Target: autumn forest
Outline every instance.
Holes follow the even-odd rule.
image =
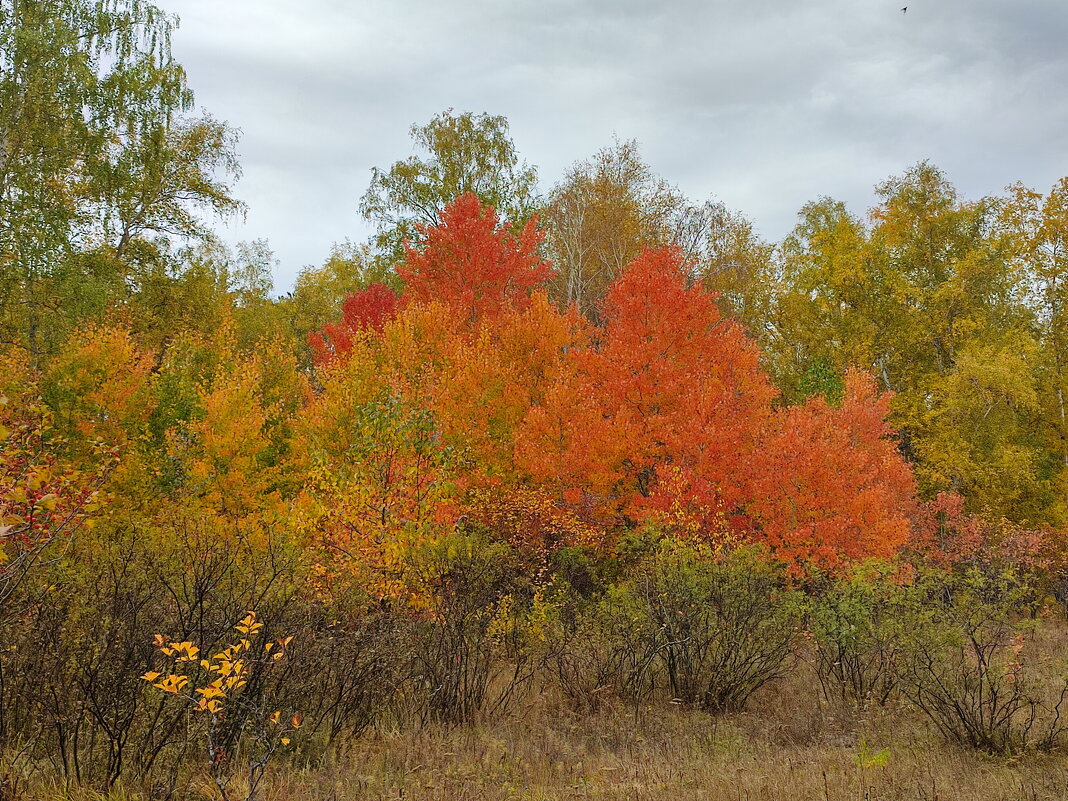
[[[148,2],[0,1],[0,799],[258,799],[1061,798],[1068,773],[1068,397],[1068,177],[968,199],[934,163],[917,162],[874,188],[869,210],[819,196],[800,209],[791,235],[765,242],[748,219],[715,200],[694,200],[659,176],[634,141],[619,139],[578,160],[550,187],[519,154],[504,116],[448,109],[410,127],[412,155],[374,170],[368,186],[353,187],[353,207],[377,232],[369,241],[337,243],[324,264],[304,268],[290,293],[275,294],[269,243],[224,244],[215,226],[242,212],[238,131],[199,110],[169,44],[174,20]]]

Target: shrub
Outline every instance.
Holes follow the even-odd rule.
[[[741,709],[757,689],[786,674],[800,617],[800,603],[796,595],[786,588],[782,574],[752,550],[742,549],[720,558],[702,546],[665,541],[658,552],[641,566],[631,584],[646,606],[646,612],[657,633],[656,651],[665,668],[670,690],[676,699],[714,712]]]
[[[376,721],[393,697],[401,683],[409,646],[404,636],[407,630],[403,620],[386,608],[339,609],[335,606],[305,603],[293,609],[287,617],[287,626],[298,635],[292,646],[294,658],[283,664],[279,692],[286,706],[304,711],[307,730],[305,749],[314,735],[320,735],[320,743],[325,747],[337,742],[357,738]]]
[[[873,701],[881,705],[886,703],[895,689],[898,677],[895,667],[901,636],[900,615],[903,589],[888,577],[889,566],[870,565],[856,570],[852,574],[832,583],[828,589],[813,600],[810,606],[809,627],[812,636],[816,671],[824,697],[862,703]]]
[[[146,671],[140,678],[156,689],[195,711],[194,720],[203,724],[192,728],[202,730],[210,775],[222,800],[230,801],[233,779],[241,773],[245,781],[244,801],[254,801],[268,764],[279,750],[290,744],[290,735],[302,726],[302,717],[299,713],[283,715],[271,702],[267,679],[278,661],[285,658],[292,636],[283,636],[270,640],[263,636],[264,624],[258,620],[255,611],[249,611],[235,627],[238,636],[209,658],[210,650],[201,648],[192,641],[174,641],[159,633],[153,640],[164,661],[159,670]],[[243,757],[244,770],[238,768],[239,757]]]
[[[567,602],[575,606],[565,617],[569,620],[558,631],[555,646],[552,651],[552,666],[556,683],[567,699],[578,709],[591,711],[600,708],[607,699],[614,698],[630,701],[637,705],[655,686],[658,667],[655,660],[661,641],[649,618],[647,607],[631,587],[611,585],[599,599],[578,605],[573,597]]]
[[[1054,689],[1038,680],[1036,666],[1029,661],[1027,633],[1035,623],[1021,617],[1020,595],[1028,596],[1029,588],[1010,571],[993,576],[975,569],[959,574],[931,572],[920,577],[909,589],[901,657],[898,661],[900,678],[905,694],[949,740],[990,753],[1007,754],[1033,747],[1047,750],[1055,746],[1066,730],[1061,720],[1062,707],[1068,695],[1068,683]]]
[[[409,587],[419,615],[414,631],[412,676],[424,719],[454,724],[471,722],[482,713],[497,711],[512,698],[519,687],[533,678],[532,651],[524,646],[522,618],[534,596],[528,579],[524,582],[522,565],[515,552],[504,543],[494,542],[478,531],[456,530],[436,541],[415,547],[406,566]],[[490,690],[496,678],[503,678],[503,686]],[[495,667],[505,666],[504,676],[495,676]]]
[[[84,536],[24,590],[34,601],[17,620],[1,621],[4,641],[0,706],[4,711],[2,746],[21,754],[27,764],[48,765],[66,780],[107,789],[122,777],[147,778],[151,773],[165,785],[173,786],[180,763],[194,748],[188,736],[189,710],[166,704],[137,677],[154,668],[153,635],[164,631],[209,650],[223,642],[234,619],[257,603],[269,628],[274,627],[294,595],[298,572],[291,555],[268,535],[265,543],[254,545],[246,539],[220,533],[215,526],[176,522],[168,527],[102,531],[99,537]]]

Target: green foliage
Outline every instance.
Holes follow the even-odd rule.
[[[528,642],[524,636],[525,623],[517,618],[527,610],[534,591],[523,579],[523,570],[515,552],[503,543],[492,542],[481,532],[459,529],[411,550],[404,567],[405,583],[418,604],[426,603],[427,618],[418,626],[414,651],[415,687],[427,718],[450,724],[465,723],[500,710],[533,675]],[[513,665],[505,670],[503,690],[495,683],[502,645]]]
[[[630,586],[643,600],[647,614],[657,629],[657,651],[666,671],[672,697],[715,712],[741,709],[756,690],[786,674],[802,612],[798,600],[785,584],[782,574],[754,551],[740,550],[718,559],[706,548],[665,541],[656,555],[642,565]]]
[[[630,587],[620,583],[607,584],[594,600],[575,598],[570,586],[557,600],[562,612],[562,624],[552,645],[550,662],[555,682],[568,701],[580,709],[595,710],[614,701],[623,701],[637,705],[655,690],[660,666],[656,659],[660,645],[657,629],[640,597]]]
[[[802,397],[822,396],[831,406],[836,406],[841,403],[844,391],[843,377],[834,370],[825,356],[819,356],[810,363],[799,381],[798,390]]]
[[[23,338],[34,360],[53,349],[81,316],[97,314],[123,292],[129,271],[124,260],[138,238],[163,235],[203,236],[208,232],[194,211],[201,207],[228,214],[239,209],[226,178],[237,173],[233,130],[209,117],[183,118],[194,102],[182,69],[170,55],[170,35],[176,22],[151,3],[140,0],[48,0],[34,3],[6,0],[0,6],[0,135],[6,156],[0,161],[0,257],[5,265],[0,286],[0,329],[4,339]]]
[[[888,746],[878,750],[871,749],[865,740],[861,740],[859,749],[855,759],[857,767],[862,770],[866,770],[885,767],[889,763],[891,755],[891,750]]]
[[[178,248],[165,238],[146,239],[138,238],[128,244],[122,262],[99,250],[80,258],[104,262],[99,269],[100,282],[97,289],[81,286],[81,299],[70,306],[72,318],[119,319],[135,333],[140,344],[151,350],[161,351],[174,341],[186,335],[207,335],[223,326],[224,320],[231,312],[232,298],[228,288],[228,276],[222,261],[209,255],[212,247]],[[56,336],[64,336],[66,332],[61,328]]]
[[[802,613],[800,597],[786,585],[782,574],[754,551],[742,550],[719,557],[705,547],[663,539],[641,547],[642,554],[630,568],[625,568],[594,597],[583,597],[564,581],[565,591],[557,595],[561,626],[551,660],[557,684],[572,702],[584,708],[596,708],[615,698],[637,705],[661,689],[674,701],[717,712],[741,710],[755,691],[788,673]]]
[[[535,170],[519,160],[505,117],[467,112],[456,114],[450,109],[437,115],[424,125],[413,125],[409,132],[416,146],[427,154],[396,162],[387,170],[375,169],[371,183],[361,200],[361,213],[378,228],[374,243],[380,257],[388,267],[404,258],[404,241],[416,243],[422,238],[418,226],[436,225],[439,211],[458,197],[471,192],[484,204],[494,207],[501,217],[519,229],[530,219],[537,206]]]
[[[909,588],[900,615],[903,622],[900,657],[897,667],[903,692],[945,737],[965,746],[997,754],[1013,753],[1033,747],[1049,750],[1059,744],[1068,729],[1061,719],[1061,708],[1068,695],[1068,681],[1057,685],[1036,671],[1040,661],[1031,657],[1029,643],[1035,622],[1020,616],[1033,602],[1030,589],[1012,569],[996,575],[973,569],[956,574],[929,572],[921,575]]]
[[[231,182],[241,176],[236,154],[237,133],[225,123],[205,115],[201,117],[153,120],[151,128],[106,164],[98,199],[105,226],[105,241],[112,245],[115,258],[124,259],[131,244],[141,237],[166,235],[194,239],[208,239],[212,233],[198,213],[201,208],[225,216],[242,213],[245,207],[232,196]]]
[[[817,673],[825,697],[846,700],[859,704],[873,703],[886,704],[897,686],[896,663],[904,626],[908,624],[901,614],[906,590],[893,578],[890,565],[873,564],[860,567],[850,575],[834,582],[809,603],[808,624],[813,646]]]

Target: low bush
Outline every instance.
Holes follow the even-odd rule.
[[[599,597],[583,604],[570,597],[567,602],[572,605],[566,616],[567,623],[557,633],[551,661],[555,683],[575,709],[593,712],[612,699],[638,704],[655,688],[660,667],[656,660],[661,641],[648,615],[647,607],[630,586],[611,585]]]
[[[535,652],[526,644],[524,619],[534,595],[531,581],[515,551],[503,543],[493,542],[479,531],[457,530],[414,550],[406,567],[408,585],[417,618],[413,626],[412,659],[410,689],[414,691],[422,719],[451,724],[467,723],[482,715],[501,710],[535,674]]]
[[[801,604],[798,596],[787,587],[782,573],[751,550],[742,549],[722,557],[701,546],[665,541],[657,553],[642,564],[630,585],[643,601],[658,638],[656,653],[664,667],[670,691],[675,699],[715,712],[741,709],[755,691],[787,673],[800,620]]]
[[[809,631],[811,635],[816,672],[824,698],[862,703],[886,704],[897,686],[898,676],[896,663],[901,643],[903,587],[888,575],[889,566],[868,565],[837,581],[830,581],[825,590],[813,598],[809,606]]]
[[[919,577],[908,589],[902,612],[903,628],[898,673],[905,694],[945,737],[962,745],[995,754],[1009,754],[1032,748],[1049,750],[1060,744],[1067,729],[1061,715],[1068,692],[1068,682],[1041,675],[1041,665],[1028,657],[1033,647],[1034,620],[1024,615],[1021,599],[1030,598],[1030,588],[1009,571],[994,575],[975,569],[958,574],[931,571]]]

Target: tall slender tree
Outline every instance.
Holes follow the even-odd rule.
[[[24,340],[35,361],[70,324],[69,315],[85,308],[95,286],[122,287],[124,263],[134,239],[151,234],[205,235],[192,210],[204,204],[221,212],[238,209],[226,178],[237,173],[233,131],[209,118],[184,120],[194,101],[181,67],[172,57],[170,40],[177,21],[143,0],[0,0],[0,257],[5,265],[0,293],[0,338]]]
[[[421,241],[420,226],[436,226],[439,213],[456,198],[468,193],[475,195],[482,204],[492,206],[503,219],[521,228],[531,217],[538,206],[536,170],[519,160],[506,117],[468,112],[455,113],[451,108],[437,115],[424,125],[412,125],[410,135],[421,154],[396,162],[387,169],[374,169],[370,186],[360,200],[360,213],[377,228],[374,242],[380,258],[391,265],[405,257],[405,242],[415,244]]]

